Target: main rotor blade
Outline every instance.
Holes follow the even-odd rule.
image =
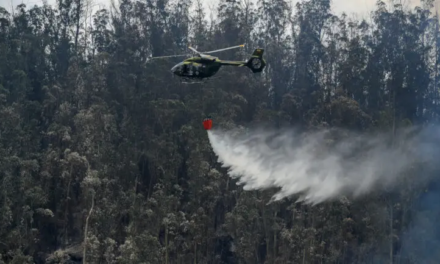
[[[176,55],[162,56],[154,57],[150,57],[150,59],[165,58],[180,57],[188,56],[190,54],[186,54],[182,55]]]
[[[189,49],[190,49],[196,53],[198,54],[199,52],[194,48],[190,46],[189,45]]]
[[[209,54],[223,51],[233,49],[240,48],[244,47],[244,44],[236,46],[221,49],[205,52],[201,52],[204,54]]]

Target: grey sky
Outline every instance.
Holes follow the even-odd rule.
[[[355,14],[361,17],[368,16],[369,12],[373,10],[377,1],[378,0],[332,0],[332,11],[337,14],[344,12],[348,14]],[[25,3],[29,7],[34,5],[43,3],[43,0],[0,0],[0,6],[5,7],[10,10],[11,6],[16,7],[19,3]],[[420,0],[393,0],[396,2],[400,2],[406,6],[414,6],[420,3]],[[220,0],[201,0],[207,9],[209,5],[216,7]],[[99,4],[108,5],[111,0],[93,0],[94,4]],[[48,4],[54,4],[56,0],[48,0]],[[289,0],[295,3],[300,0]],[[391,0],[384,0],[384,2],[389,3]],[[440,0],[436,0],[437,3],[440,3]]]

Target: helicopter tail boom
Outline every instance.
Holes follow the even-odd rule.
[[[264,68],[266,66],[266,62],[263,58],[264,49],[256,49],[253,53],[251,57],[246,61],[230,61],[222,60],[221,63],[222,65],[235,66],[239,67],[246,66],[251,69],[253,73],[261,72]]]
[[[235,61],[221,60],[221,64],[227,66],[235,66],[239,67],[246,66],[247,62],[245,61]]]

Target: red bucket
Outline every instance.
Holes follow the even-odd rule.
[[[206,130],[210,130],[212,127],[212,119],[210,118],[205,118],[203,122],[204,129]]]

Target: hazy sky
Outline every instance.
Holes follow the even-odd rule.
[[[377,0],[332,0],[332,8],[333,12],[339,14],[345,12],[348,14],[356,14],[362,17],[367,16],[375,7]],[[44,2],[41,0],[0,0],[0,6],[5,7],[10,10],[11,6],[16,7],[19,3],[25,3],[29,7],[35,4],[40,4]],[[421,0],[394,0],[395,2],[400,1],[403,5],[413,6],[419,4]],[[209,5],[216,7],[219,2],[224,0],[202,0],[206,7]],[[96,4],[102,4],[107,5],[111,0],[91,0]],[[48,0],[48,4],[52,4],[56,2],[56,0]],[[294,2],[298,2],[298,0],[287,0]],[[390,0],[384,0],[387,4]],[[436,0],[437,3],[440,3],[440,0]],[[236,0],[239,1],[244,1],[242,0]]]

